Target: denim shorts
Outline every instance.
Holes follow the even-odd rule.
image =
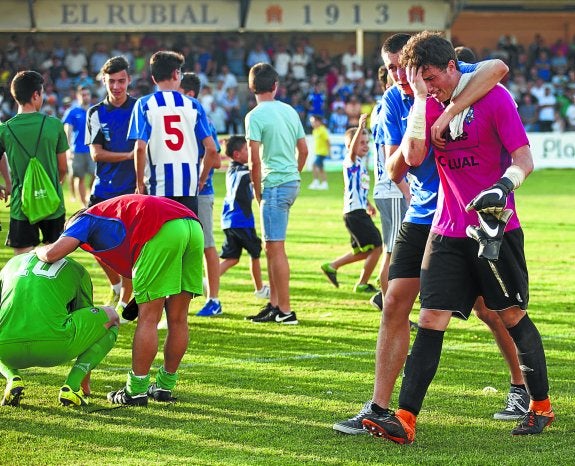
[[[262,199],[260,207],[260,212],[263,241],[285,241],[290,208],[293,204],[299,193],[300,189],[300,180],[288,182],[274,187],[264,187],[262,194]]]

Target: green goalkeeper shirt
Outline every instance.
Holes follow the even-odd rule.
[[[81,308],[93,306],[93,291],[91,279],[86,269],[71,258],[64,258],[52,264],[45,263],[39,260],[34,252],[16,256],[9,260],[0,273],[0,344],[24,341],[48,341],[61,339],[66,332],[65,325],[71,311]]]

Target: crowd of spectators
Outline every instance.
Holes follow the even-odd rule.
[[[265,42],[255,37],[252,43],[247,35],[226,37],[218,34],[213,40],[191,41],[175,35],[168,40],[146,33],[137,44],[127,39],[119,40],[112,48],[104,41],[89,45],[76,36],[65,46],[56,40],[49,49],[36,35],[14,35],[0,47],[0,121],[12,117],[16,108],[9,92],[9,84],[16,71],[33,68],[43,74],[46,82],[43,112],[60,117],[73,102],[77,86],[90,86],[95,103],[106,95],[98,73],[102,65],[110,56],[123,55],[130,61],[132,79],[131,92],[136,98],[149,92],[154,88],[148,72],[148,61],[151,54],[160,49],[178,50],[186,57],[185,71],[193,71],[201,78],[202,90],[199,99],[219,133],[243,133],[243,116],[256,104],[245,85],[248,68],[259,61],[274,65],[280,76],[277,98],[292,105],[298,112],[306,130],[311,131],[309,116],[316,115],[323,119],[331,133],[342,134],[348,127],[356,125],[361,113],[370,113],[382,91],[377,79],[378,49],[365,60],[358,54],[353,44],[342,54],[333,54],[327,48],[316,49],[308,37],[297,38],[288,43],[271,35]],[[560,38],[550,45],[537,33],[530,44],[520,44],[510,35],[502,35],[494,49],[474,51],[478,59],[499,58],[508,64],[510,71],[504,83],[516,99],[521,117],[528,131],[575,131],[575,36],[570,44]]]

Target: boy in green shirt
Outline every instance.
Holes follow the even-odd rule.
[[[15,255],[30,251],[40,243],[39,231],[42,231],[42,242],[49,243],[55,241],[63,230],[65,215],[64,201],[61,184],[67,173],[66,151],[69,147],[63,125],[57,118],[40,114],[39,112],[43,102],[43,77],[35,71],[20,71],[13,79],[11,85],[11,93],[18,105],[18,114],[0,126],[0,158],[5,153],[7,158],[12,180],[12,198],[10,204],[10,225],[6,244],[14,249]],[[21,196],[23,180],[31,157],[36,156],[51,180],[61,201],[60,206],[53,214],[35,224],[31,224],[22,210]]]

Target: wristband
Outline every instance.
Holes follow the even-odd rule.
[[[416,97],[408,121],[406,132],[407,138],[426,140],[426,99],[422,99]]]
[[[504,173],[502,178],[507,178],[513,185],[512,191],[513,190],[517,189],[522,183],[525,179],[526,176],[524,171],[519,166],[515,165],[510,165]]]

